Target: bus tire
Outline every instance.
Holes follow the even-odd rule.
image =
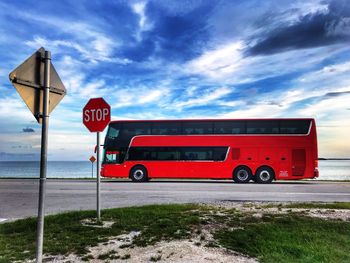
[[[274,179],[274,172],[272,168],[265,166],[258,168],[254,177],[254,180],[256,183],[265,184],[271,183]]]
[[[233,173],[233,178],[234,182],[239,183],[247,183],[251,180],[252,176],[252,172],[251,171],[248,167],[244,166],[240,166],[236,168]]]
[[[133,182],[144,182],[148,181],[148,174],[147,170],[144,166],[140,165],[136,165],[130,170],[130,174],[129,176]]]

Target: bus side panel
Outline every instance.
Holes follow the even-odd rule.
[[[149,178],[175,178],[179,177],[178,168],[178,162],[176,161],[140,161],[139,163],[143,164],[146,168],[147,169]]]
[[[227,179],[232,177],[232,173],[229,167],[230,163],[226,160],[227,161],[180,161],[179,164],[180,169],[179,170],[179,177],[188,178],[206,178],[211,179],[218,178]]]
[[[111,177],[128,178],[129,176],[129,171],[124,166],[126,165],[120,164],[103,164],[101,168],[101,176],[106,177]]]

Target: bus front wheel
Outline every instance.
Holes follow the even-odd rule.
[[[138,165],[133,167],[130,172],[130,178],[131,178],[133,182],[143,182],[148,181],[148,175],[147,170],[144,166]]]
[[[254,177],[254,181],[258,183],[266,183],[264,184],[270,183],[273,181],[274,177],[274,172],[272,168],[264,166],[266,167],[261,167],[257,170],[255,175]]]
[[[241,167],[238,167],[234,170],[233,177],[234,182],[239,183],[247,183],[251,180],[252,176],[252,172],[251,171],[248,167],[243,166],[239,166]]]

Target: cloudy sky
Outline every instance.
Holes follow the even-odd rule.
[[[86,160],[91,155],[95,142],[95,135],[89,133],[82,123],[82,109],[90,97],[103,97],[112,106],[112,119],[175,119],[186,118],[315,117],[318,124],[319,157],[350,157],[350,2],[346,0],[296,1],[271,0],[223,1],[165,1],[82,1],[25,1],[1,0],[0,8],[0,159],[38,159],[40,144],[40,127],[8,79],[8,73],[41,46],[52,52],[53,62],[67,89],[68,94],[52,113],[50,118],[49,139],[49,160]]]

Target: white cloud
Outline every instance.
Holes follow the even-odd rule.
[[[67,132],[59,131],[60,132],[51,131],[49,135],[48,146],[49,157],[47,158],[50,160],[68,160],[66,161],[75,160],[87,160],[93,154],[96,143],[96,137],[94,133],[93,134],[87,131],[85,132],[73,132],[65,131]]]
[[[51,28],[69,36],[69,40],[63,39],[51,39],[38,35],[34,35],[33,40],[24,41],[26,45],[35,49],[43,45],[55,54],[60,54],[63,46],[65,48],[70,48],[79,53],[79,54],[83,59],[93,63],[97,63],[101,61],[115,63],[124,65],[132,62],[124,58],[119,58],[114,55],[114,50],[121,46],[121,40],[109,37],[102,29],[88,23],[82,22],[64,20],[59,17],[33,14],[27,12],[17,11],[20,16],[33,22],[42,23]]]
[[[186,65],[186,69],[188,73],[193,74],[193,73],[198,74],[204,75],[210,78],[219,79],[225,77],[229,74],[233,74],[241,65],[243,63],[242,50],[244,46],[242,42],[236,42],[223,46],[217,47],[216,49],[207,51],[199,57],[191,61]]]
[[[332,116],[332,118],[338,119],[337,115],[341,114],[339,113],[344,111],[346,112],[350,115],[349,111],[345,110],[349,107],[350,98],[350,94],[346,94],[348,95],[345,95],[334,97],[327,98],[312,104],[308,105],[307,105],[297,112],[303,116],[312,116],[320,118],[324,118],[326,119],[330,117],[328,116]]]
[[[40,132],[30,133],[31,134],[20,132],[22,131],[19,131],[15,133],[14,132],[8,133],[2,133],[0,137],[0,152],[13,153],[29,154],[34,153],[38,153],[38,150],[37,145],[40,144],[41,133]]]
[[[116,101],[112,105],[113,108],[118,108],[130,106],[140,106],[151,103],[156,103],[159,108],[163,103],[165,104],[167,100],[171,93],[169,87],[153,87],[155,88],[148,87],[144,87],[124,88],[114,87],[113,97],[113,101]]]
[[[129,59],[113,57],[113,50],[116,46],[115,42],[111,39],[108,38],[103,35],[98,33],[93,34],[90,33],[91,37],[86,37],[90,34],[83,34],[85,37],[74,38],[69,40],[58,40],[48,39],[44,37],[40,36],[34,36],[33,40],[26,41],[25,43],[26,45],[35,49],[41,46],[45,47],[52,52],[56,54],[60,54],[62,50],[66,48],[70,48],[79,53],[83,60],[87,60],[92,63],[96,63],[100,61],[111,62],[124,65],[132,62]]]
[[[194,97],[187,100],[177,100],[172,104],[168,106],[181,110],[182,108],[195,106],[202,105],[207,105],[218,99],[219,99],[232,92],[233,90],[227,87],[221,87],[216,89],[208,90],[203,94]]]
[[[189,62],[184,67],[185,74],[197,74],[217,83],[225,83],[236,84],[253,82],[259,80],[296,72],[309,69],[320,63],[326,59],[349,49],[341,45],[335,45],[323,47],[308,49],[293,50],[271,55],[247,56],[244,53],[247,48],[241,40],[236,42],[230,43],[224,45],[220,45],[212,49],[205,51],[203,54]]]
[[[166,95],[164,90],[152,90],[147,94],[140,98],[139,98],[138,102],[142,104],[147,103],[158,101],[160,99],[164,96]]]
[[[35,118],[22,99],[19,94],[15,94],[12,96],[8,96],[0,98],[0,111],[1,113],[0,118],[2,129],[5,129],[12,126],[13,124],[17,124],[17,126],[19,122],[24,123],[28,123],[32,121],[35,121]]]
[[[303,85],[315,89],[319,90],[332,89],[334,92],[334,86],[340,87],[341,86],[345,86],[350,84],[350,62],[345,62],[337,64],[328,65],[319,70],[310,72],[305,74],[296,80],[296,83],[301,86]]]
[[[112,92],[111,88],[106,87],[105,88],[106,84],[104,80],[93,80],[83,86],[80,90],[80,96],[84,98],[99,97],[101,97],[111,93]]]
[[[307,106],[299,111],[299,114],[303,116],[310,116],[315,118],[318,133],[319,155],[323,157],[349,157],[350,153],[350,140],[348,139],[350,126],[350,113],[349,109],[350,94],[341,96],[329,98]]]
[[[139,41],[143,40],[142,39],[141,34],[142,36],[142,32],[150,30],[152,28],[152,24],[149,20],[146,15],[145,10],[147,3],[148,2],[138,2],[133,4],[132,3],[131,7],[135,14],[137,14],[139,17],[139,28],[136,34],[136,39]]]
[[[234,119],[247,118],[272,118],[279,117],[281,113],[282,109],[277,105],[261,104],[257,104],[259,105],[252,105],[247,107],[247,106],[241,109],[232,111],[233,112],[228,112],[220,115],[219,118],[230,119],[230,118]]]
[[[68,95],[64,99],[61,103],[67,104],[72,103],[72,104],[76,103],[81,100],[85,100],[92,97],[99,97],[108,95],[114,90],[108,86],[103,78],[87,80],[87,76],[84,72],[92,69],[87,65],[78,60],[76,60],[69,56],[64,56],[62,59],[55,62],[56,67],[57,71],[67,90]]]

